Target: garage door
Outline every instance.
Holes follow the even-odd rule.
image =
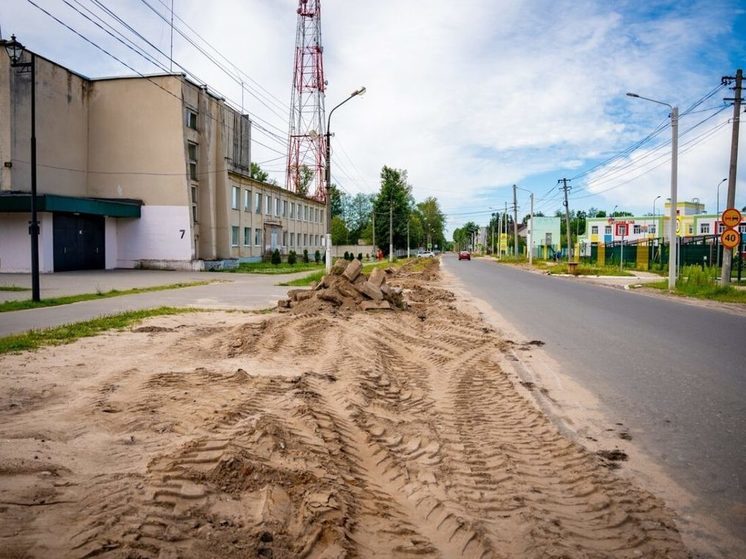
[[[98,269],[104,269],[105,265],[104,234],[104,216],[99,216],[55,213],[53,226],[54,252],[54,272],[64,271]]]

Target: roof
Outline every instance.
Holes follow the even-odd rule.
[[[113,217],[129,217],[140,218],[143,201],[130,199],[116,199],[66,196],[47,194],[37,195],[37,211],[75,213]],[[25,213],[31,211],[31,193],[12,191],[0,193],[0,212],[21,212]]]

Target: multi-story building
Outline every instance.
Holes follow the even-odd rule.
[[[40,271],[49,272],[77,269],[151,267],[201,270],[207,261],[257,260],[277,247],[282,253],[323,250],[325,222],[324,205],[274,185],[250,179],[251,120],[223,99],[181,74],[89,79],[36,54],[37,204],[41,229],[39,243]],[[0,52],[0,239],[0,272],[30,270],[30,186],[31,74],[11,67],[8,57]]]

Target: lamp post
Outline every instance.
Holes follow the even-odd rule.
[[[666,106],[671,110],[670,116],[671,120],[672,136],[671,186],[671,192],[670,197],[671,201],[670,212],[669,235],[670,242],[669,259],[669,268],[668,289],[672,290],[675,288],[677,273],[676,274],[677,265],[678,240],[676,230],[677,204],[677,171],[678,149],[678,106],[674,106],[670,104],[638,95],[634,93],[627,93],[627,96],[645,100]]]
[[[662,197],[663,196],[659,195],[654,199],[653,204],[653,217],[655,217],[657,216],[656,209],[656,201]]]
[[[720,258],[719,237],[720,233],[718,225],[719,223],[720,210],[719,199],[719,189],[722,184],[727,181],[726,177],[719,182],[717,186],[717,190],[716,217],[714,225],[714,233],[716,236],[716,245],[717,249],[716,256],[716,264],[719,268],[720,264]]]
[[[338,108],[354,97],[364,94],[366,90],[365,86],[353,92],[345,99],[334,107],[329,113],[326,130],[326,167],[325,172],[327,213],[326,244],[325,267],[328,274],[331,270],[332,261],[331,250],[332,246],[331,233],[332,212],[331,207],[331,154],[330,141],[331,137],[330,126],[332,114]]]
[[[4,41],[4,47],[9,57],[11,68],[20,68],[24,71],[29,71],[31,76],[31,130],[30,149],[31,171],[31,220],[29,226],[29,233],[31,237],[31,261],[32,283],[32,301],[40,301],[39,258],[38,240],[40,231],[37,216],[37,161],[36,138],[36,107],[35,99],[36,95],[35,78],[35,54],[29,50],[30,62],[21,62],[25,47],[12,35],[10,41]]]

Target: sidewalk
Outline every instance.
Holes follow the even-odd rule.
[[[170,290],[150,292],[75,303],[59,306],[0,313],[0,337],[32,330],[46,328],[87,320],[104,315],[164,306],[249,310],[255,310],[275,306],[277,300],[285,296],[288,288],[276,284],[310,273],[302,272],[292,274],[272,275],[204,272],[186,272],[139,270],[98,271],[68,272],[41,275],[41,299],[59,296],[101,292],[200,281],[216,281],[212,284]],[[30,287],[30,274],[0,274],[0,285],[13,285],[21,287]],[[0,291],[0,300],[29,299],[31,295],[30,291],[14,292]]]

